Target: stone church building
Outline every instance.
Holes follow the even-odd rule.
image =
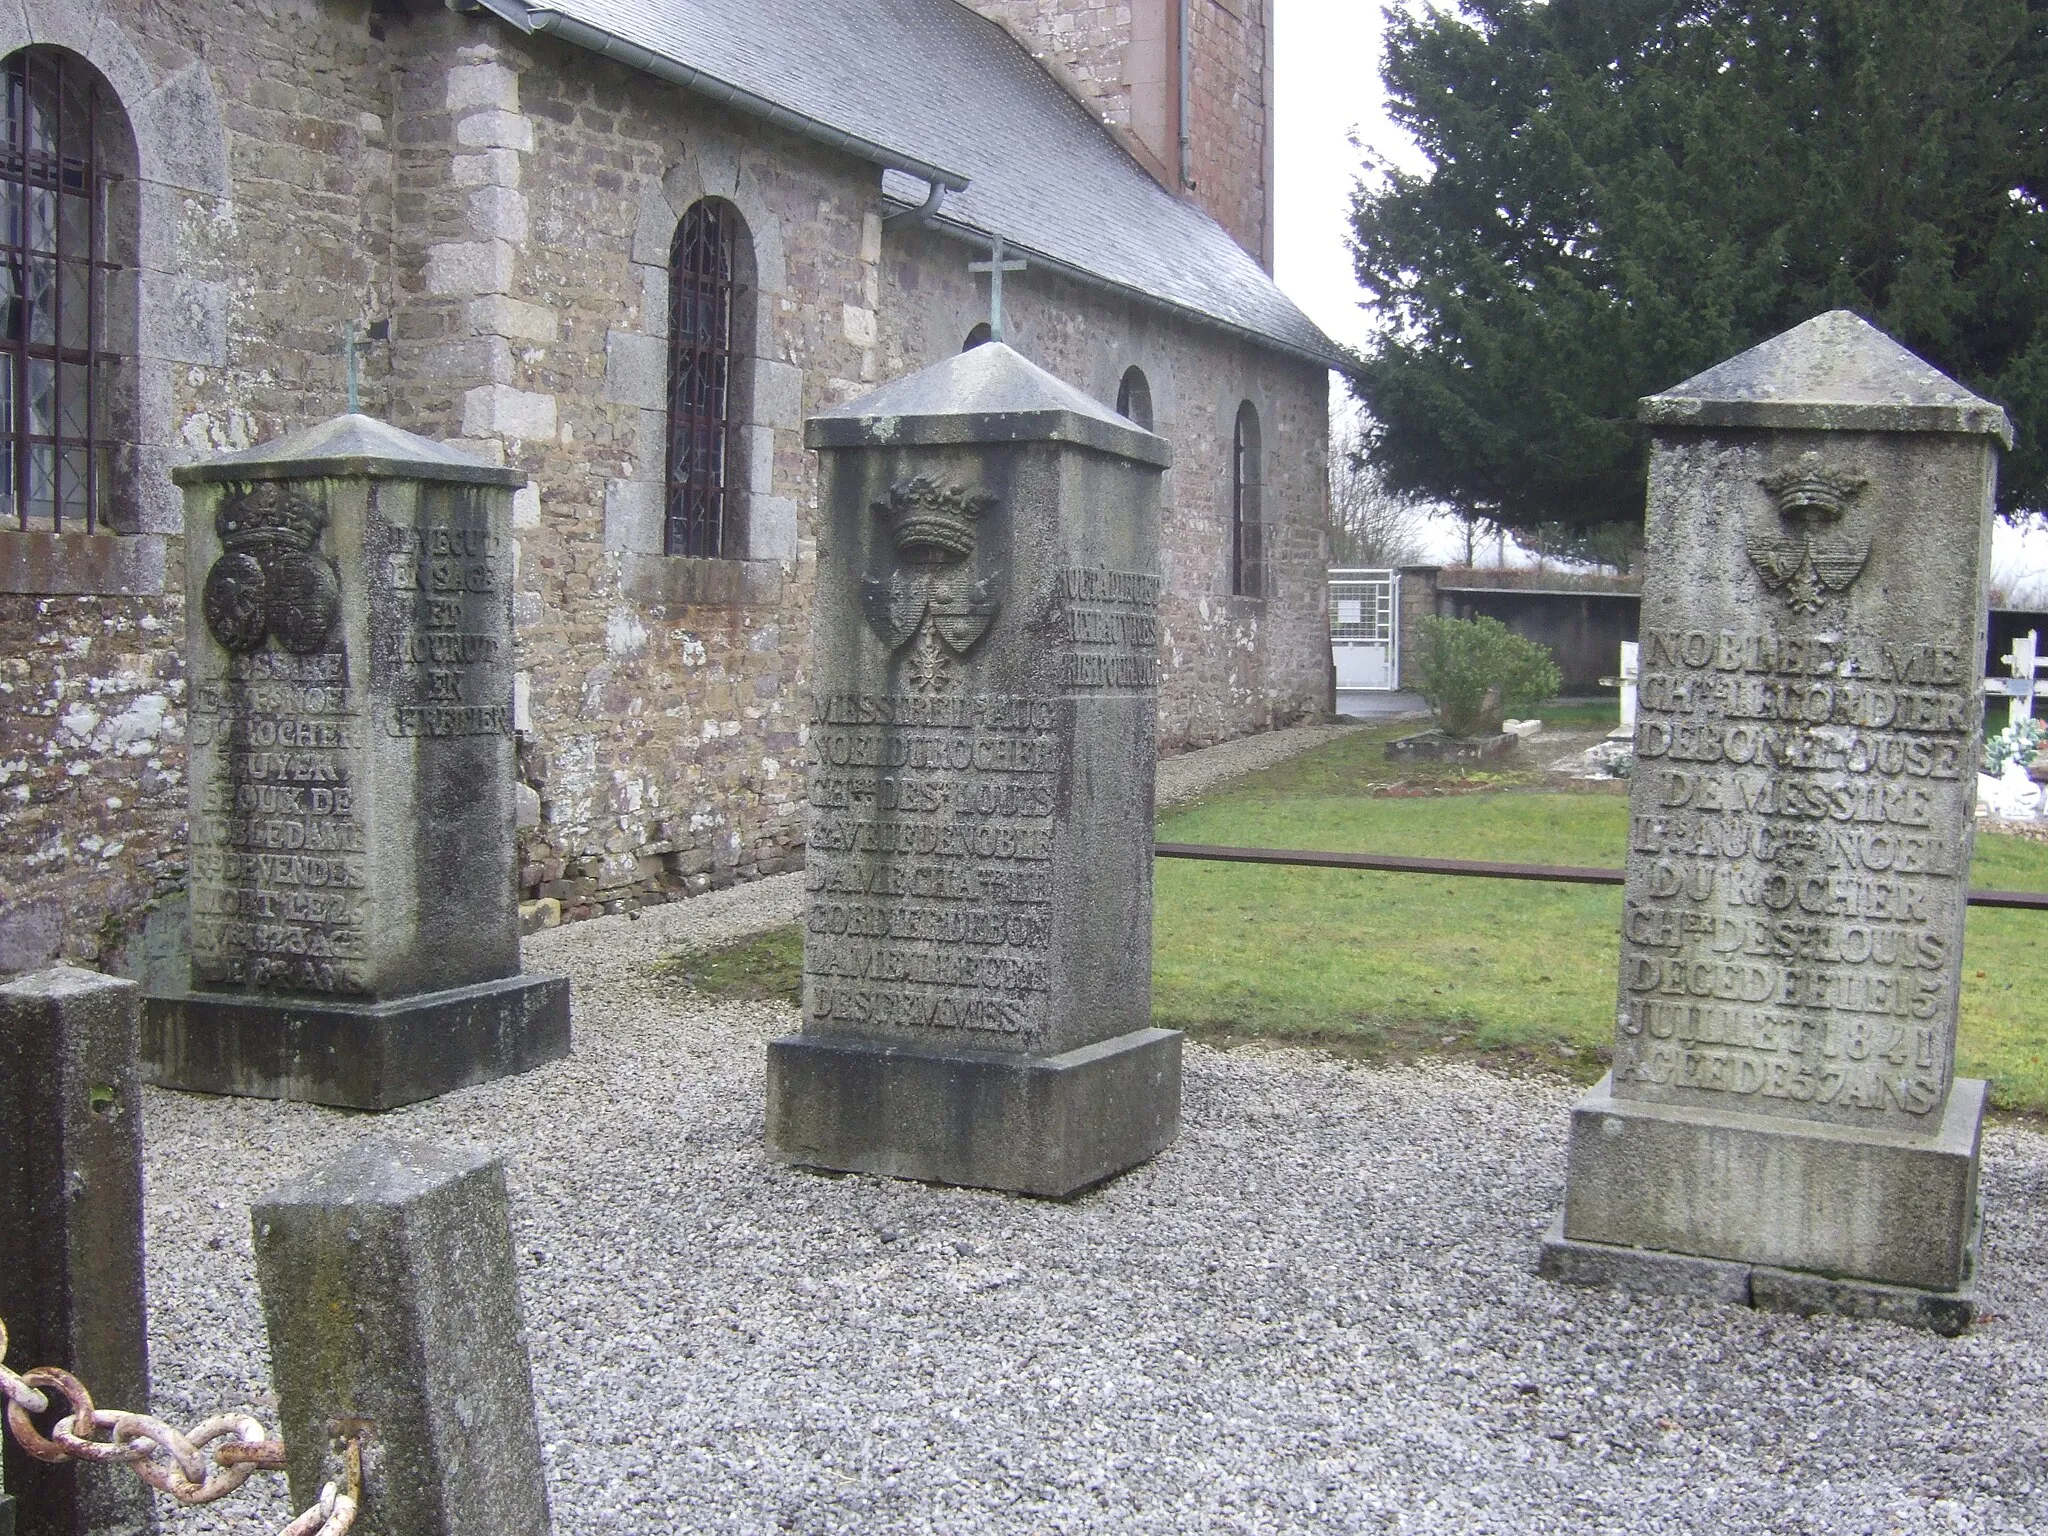
[[[1214,741],[1322,713],[1329,687],[1324,591],[1326,384],[1336,350],[1272,284],[1272,0],[71,0],[14,0],[0,16],[7,98],[0,247],[0,971],[65,957],[106,962],[185,876],[181,516],[172,466],[303,427],[347,409],[352,376],[362,411],[521,469],[514,563],[520,775],[531,788],[518,882],[535,922],[628,906],[792,867],[802,859],[815,466],[802,444],[803,418],[986,337],[991,246],[1026,265],[1004,275],[1006,339],[1034,361],[1171,439],[1160,725],[1167,748]]]

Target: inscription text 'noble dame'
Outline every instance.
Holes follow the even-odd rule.
[[[1951,1040],[1957,928],[1965,877],[1954,832],[1973,769],[1973,709],[1965,648],[1853,632],[1781,633],[1771,629],[1674,630],[1651,626],[1642,632],[1630,841],[1632,872],[1624,921],[1617,1083],[1651,1084],[1800,1106],[1824,1106],[1917,1119],[1942,1103]],[[1769,549],[1789,610],[1805,613],[1861,571],[1864,549],[1836,558],[1824,550],[1818,578],[1795,581],[1812,553],[1805,546]]]

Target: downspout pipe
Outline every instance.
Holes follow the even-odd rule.
[[[573,45],[596,53],[814,141],[819,141],[861,160],[923,179],[933,187],[932,209],[945,192],[966,190],[970,178],[847,132],[560,12],[525,5],[519,0],[476,0],[477,5],[527,34],[553,33]]]
[[[1178,175],[1181,189],[1186,190],[1193,188],[1190,120],[1191,0],[1177,0],[1176,42],[1177,52],[1176,83],[1177,97]]]
[[[948,188],[944,182],[934,179],[928,183],[928,192],[925,200],[921,205],[894,209],[882,215],[885,225],[907,219],[916,225],[930,227],[939,215],[941,206]]]

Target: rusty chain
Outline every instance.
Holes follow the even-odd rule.
[[[141,1481],[185,1505],[207,1504],[238,1490],[254,1472],[284,1470],[286,1449],[255,1418],[242,1414],[215,1415],[183,1433],[151,1416],[97,1408],[86,1386],[68,1371],[43,1366],[18,1374],[5,1365],[9,1333],[0,1319],[0,1397],[6,1400],[6,1426],[25,1454],[48,1463],[74,1461],[125,1464]],[[360,1501],[361,1467],[359,1442],[349,1440],[347,1456],[349,1490],[343,1492],[332,1481],[324,1486],[318,1501],[290,1522],[279,1536],[343,1536],[354,1524]],[[52,1412],[52,1392],[71,1410],[55,1422],[47,1436],[36,1428],[30,1416]],[[206,1450],[222,1441],[209,1461]]]

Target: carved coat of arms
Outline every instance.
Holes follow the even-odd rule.
[[[340,593],[336,569],[317,549],[325,524],[325,512],[310,498],[279,481],[259,481],[224,501],[214,520],[223,551],[206,574],[201,607],[210,632],[228,651],[254,653],[273,635],[286,651],[304,655],[322,648],[338,616]]]
[[[922,474],[892,486],[887,499],[873,504],[875,514],[886,521],[899,564],[889,574],[863,576],[861,600],[867,620],[893,653],[914,645],[908,659],[908,684],[918,692],[937,692],[952,683],[955,658],[963,657],[984,637],[1000,606],[998,573],[978,578],[967,564],[975,548],[977,520],[996,504],[993,495],[942,484]]]
[[[1866,477],[1826,467],[1817,453],[1808,452],[1788,468],[1762,478],[1759,483],[1772,494],[1787,534],[1748,537],[1746,550],[1768,590],[1781,594],[1795,612],[1810,614],[1818,611],[1828,594],[1846,591],[1861,573],[1869,557],[1870,545],[1828,533],[1830,528],[1842,520],[1849,504],[1869,485]]]

